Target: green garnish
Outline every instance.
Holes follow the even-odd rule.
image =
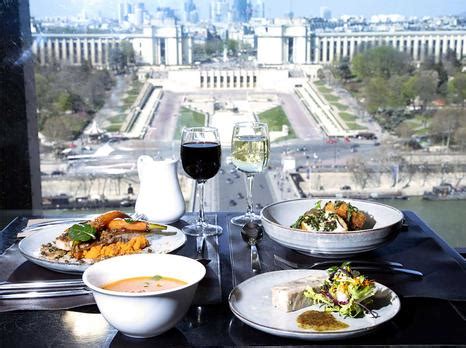
[[[87,223],[77,223],[79,224],[75,224],[68,229],[68,234],[71,240],[72,240],[76,242],[85,242],[96,238],[96,229],[89,224]]]
[[[152,277],[153,280],[158,281],[162,279],[162,276],[158,275],[156,275]]]
[[[131,218],[124,218],[124,221],[127,223],[131,224],[139,222],[138,220],[135,220]]]
[[[149,230],[157,229],[160,230],[166,230],[168,226],[154,223],[148,223],[148,226]]]
[[[340,266],[333,266],[327,270],[329,277],[324,282],[322,286],[314,288],[310,287],[304,291],[304,296],[311,299],[316,303],[322,305],[326,311],[337,312],[346,317],[360,317],[367,313],[377,318],[377,313],[368,308],[373,300],[373,297],[377,291],[374,282],[356,271],[351,269],[349,262],[345,262]]]

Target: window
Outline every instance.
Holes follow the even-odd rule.
[[[465,152],[463,96],[454,84],[463,78],[465,65],[463,53],[466,38],[464,20],[452,14],[462,12],[445,5],[445,18],[438,14],[418,20],[371,16],[337,17],[327,21],[302,17],[281,19],[263,18],[233,25],[225,37],[226,16],[215,14],[215,21],[203,17],[208,3],[194,2],[199,22],[182,7],[177,12],[168,5],[162,8],[144,8],[142,23],[128,6],[117,19],[116,4],[108,2],[99,10],[90,8],[84,16],[76,1],[63,0],[63,8],[44,8],[42,0],[30,0],[33,19],[30,23],[37,95],[38,127],[42,143],[42,195],[44,207],[51,208],[53,199],[67,196],[68,206],[74,208],[89,207],[98,204],[134,205],[135,198],[126,190],[130,182],[137,192],[137,174],[134,163],[138,150],[122,151],[134,143],[143,148],[151,141],[162,139],[176,149],[180,129],[185,126],[219,122],[253,114],[278,118],[269,124],[274,135],[272,156],[280,142],[299,143],[298,147],[317,148],[316,153],[290,150],[299,165],[315,170],[303,176],[302,190],[286,192],[287,173],[275,156],[271,162],[277,192],[281,192],[280,199],[292,198],[295,192],[315,194],[340,191],[340,187],[349,186],[360,194],[383,191],[419,196],[442,183],[452,184],[459,193],[465,183],[461,173],[465,164],[460,161],[435,163],[432,153],[447,151],[461,157]],[[326,134],[325,144],[308,139],[289,122],[285,110],[299,110],[297,117],[310,127],[317,123],[316,133]],[[396,59],[399,69],[392,69],[391,62],[374,74],[371,53],[378,50],[390,53],[381,60]],[[326,181],[336,170],[348,181],[338,186]],[[391,147],[377,132],[372,138],[373,128],[382,129],[394,139]],[[364,182],[361,156],[373,164]],[[295,3],[303,14],[312,12],[309,3]],[[189,193],[190,181],[182,176],[182,185]],[[288,85],[297,86],[285,94],[281,88]],[[416,207],[428,204],[413,197]],[[260,204],[268,204],[265,194],[259,197]],[[75,14],[64,13],[66,7],[76,9]],[[420,164],[417,155],[432,162]],[[343,12],[343,7],[335,6],[335,13]],[[315,173],[323,173],[319,185]],[[270,4],[272,18],[277,6]],[[220,205],[219,210],[237,209]],[[340,94],[335,86],[348,91]],[[104,156],[97,151],[112,151]],[[361,143],[362,149],[350,146]],[[353,59],[359,60],[359,70]]]

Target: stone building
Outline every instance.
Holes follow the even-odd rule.
[[[100,68],[107,67],[109,63],[110,53],[112,49],[120,47],[121,43],[126,40],[131,43],[134,50],[136,63],[144,65],[188,65],[192,63],[192,38],[185,33],[183,26],[171,26],[159,27],[152,26],[144,28],[141,33],[123,34],[59,34],[49,33],[33,34],[32,52],[42,66],[55,62],[67,65],[81,65],[85,60],[93,66]]]
[[[315,32],[310,30],[307,25],[270,25],[258,27],[256,31],[257,41],[257,60],[259,64],[271,65],[290,64],[329,64],[339,60],[343,57],[352,58],[357,52],[371,47],[382,46],[390,46],[400,51],[408,54],[416,61],[420,61],[429,56],[433,56],[437,62],[449,49],[455,51],[458,59],[466,57],[466,31],[411,31],[389,32]]]

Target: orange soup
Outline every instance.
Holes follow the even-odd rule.
[[[138,293],[155,292],[166,290],[182,286],[187,284],[187,283],[178,279],[156,275],[151,277],[139,277],[129,278],[110,283],[102,286],[103,289],[122,292]]]

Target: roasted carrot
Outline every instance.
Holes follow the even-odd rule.
[[[110,230],[115,231],[115,230],[133,232],[149,232],[153,230],[163,230],[167,229],[167,226],[158,224],[150,223],[145,221],[128,219],[128,218],[116,218],[109,222],[108,227]]]
[[[113,220],[117,218],[130,218],[130,216],[123,212],[114,210],[115,211],[110,211],[103,214],[90,221],[89,224],[97,230],[99,231],[104,229],[108,227],[109,223]]]

